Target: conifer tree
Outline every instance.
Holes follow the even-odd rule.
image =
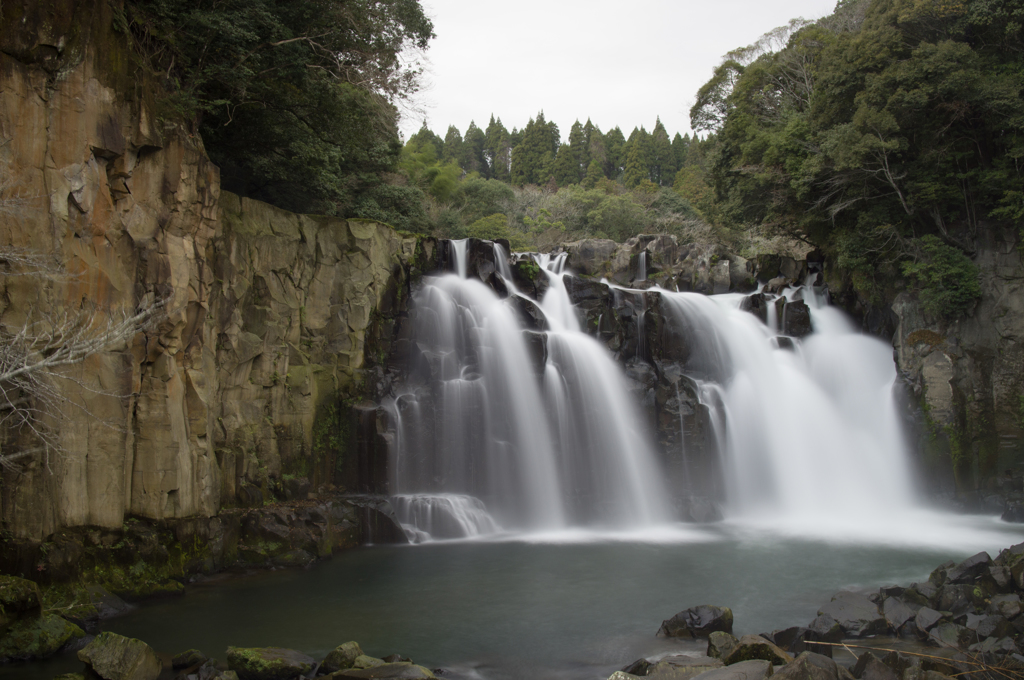
[[[484,133],[472,120],[463,139],[462,151],[460,165],[466,173],[478,172],[485,179],[490,176],[489,166],[485,159],[486,138]]]
[[[570,185],[579,183],[580,179],[577,159],[570,144],[563,144],[559,148],[556,154],[552,171],[556,184],[560,187],[565,187]]]
[[[569,136],[568,151],[575,165],[576,177],[571,183],[578,183],[583,177],[589,163],[589,156],[585,132],[583,127],[577,119],[571,128]],[[555,174],[560,186],[565,186],[562,181]]]
[[[485,153],[490,169],[490,176],[495,179],[506,182],[510,179],[510,167],[512,146],[509,134],[499,118],[495,120],[493,113],[485,133]]]
[[[593,189],[601,179],[604,179],[604,174],[602,165],[598,160],[594,159],[590,163],[585,177],[582,183],[583,186],[588,189]]]
[[[644,180],[649,180],[649,174],[644,159],[644,145],[638,134],[635,136],[631,135],[632,139],[628,145],[627,157],[623,177],[623,182],[627,189],[637,188]]]
[[[528,184],[545,184],[551,176],[558,146],[557,125],[546,121],[541,111],[535,119],[531,119],[522,133],[522,141],[513,148],[511,168],[511,183],[517,186]]]
[[[672,141],[672,150],[675,158],[677,171],[686,165],[687,153],[690,143],[690,138],[688,132],[684,138],[677,132]]]
[[[454,125],[450,125],[446,134],[441,155],[442,162],[453,162],[457,164],[461,161],[463,140],[460,132]]]
[[[650,163],[650,180],[661,186],[671,186],[676,172],[677,166],[668,133],[658,117],[655,128],[651,134],[650,145],[651,154]]]
[[[605,163],[605,177],[616,181],[622,172],[625,165],[625,138],[620,128],[617,126],[610,130],[604,136],[607,159]]]

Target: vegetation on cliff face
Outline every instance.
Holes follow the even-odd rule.
[[[713,186],[720,219],[731,226],[756,227],[808,240],[831,254],[854,275],[854,282],[868,295],[904,273],[927,307],[951,316],[963,312],[979,294],[976,268],[965,256],[973,255],[980,222],[987,220],[1024,220],[1024,7],[1007,0],[841,0],[834,14],[810,25],[798,22],[769,34],[756,45],[730,53],[699,94],[690,118],[695,129],[713,133],[708,183]]]
[[[419,69],[399,56],[411,50],[423,50],[433,36],[433,26],[416,0],[384,0],[370,3],[345,1],[280,3],[267,0],[192,1],[188,0],[126,0],[122,27],[156,72],[163,74],[167,91],[166,105],[179,115],[196,121],[211,159],[221,167],[224,188],[292,210],[382,219],[400,227],[422,226],[420,194],[389,182],[401,148],[396,129],[397,105],[417,90]]]

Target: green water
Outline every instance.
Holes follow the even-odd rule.
[[[186,598],[149,604],[105,624],[106,629],[145,640],[161,653],[171,654],[194,647],[223,660],[226,646],[280,646],[299,649],[319,658],[344,641],[356,639],[370,656],[401,653],[428,667],[445,669],[448,677],[521,678],[602,678],[640,656],[703,650],[703,645],[655,638],[660,621],[685,608],[705,603],[732,607],[737,635],[807,624],[837,589],[923,581],[935,566],[948,559],[960,560],[984,547],[992,553],[1023,539],[1024,528],[978,518],[959,521],[951,536],[961,544],[952,548],[851,544],[763,535],[748,528],[720,525],[644,542],[593,540],[584,535],[552,537],[562,542],[468,542],[396,547],[372,546],[346,552],[304,571],[278,571],[190,586]],[[42,666],[8,667],[0,676],[49,677],[62,666],[74,670],[78,662],[66,660]]]

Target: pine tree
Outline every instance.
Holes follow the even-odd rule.
[[[625,138],[620,128],[617,126],[604,135],[607,158],[605,165],[605,176],[610,179],[616,180],[623,171],[625,164]]]
[[[644,152],[642,140],[631,135],[631,140],[628,144],[628,148],[626,162],[623,177],[623,182],[626,188],[631,189],[636,188],[639,184],[645,180],[649,180],[649,175],[644,158]]]
[[[478,172],[485,179],[490,176],[490,170],[485,158],[486,137],[484,133],[472,120],[463,139],[462,151],[460,165],[466,173]]]
[[[485,153],[490,170],[490,176],[495,179],[506,182],[510,179],[510,167],[512,146],[509,134],[499,118],[495,120],[493,113],[485,133]]]
[[[583,186],[588,189],[593,189],[604,176],[602,165],[597,159],[590,161],[586,175],[582,183]]]
[[[582,178],[586,170],[589,163],[589,156],[584,128],[577,119],[571,128],[569,136],[568,151],[575,166],[575,170],[576,178],[570,183],[578,183]],[[560,179],[558,181],[560,186],[566,186]]]
[[[650,163],[651,175],[650,179],[660,186],[671,186],[677,169],[677,165],[670,140],[665,128],[658,117],[650,141],[651,156]]]
[[[442,162],[450,162],[459,163],[462,155],[462,150],[463,142],[461,134],[455,126],[450,125],[445,137],[441,156]]]
[[[580,179],[577,159],[571,147],[571,144],[563,144],[559,148],[556,154],[552,171],[556,184],[560,187],[565,187],[570,185],[579,183]]]
[[[522,133],[522,141],[513,148],[511,168],[511,183],[517,186],[528,184],[545,184],[551,176],[558,147],[557,126],[546,121],[541,111],[535,119],[531,119]]]
[[[686,165],[687,154],[690,142],[689,134],[684,137],[677,132],[672,141],[672,150],[675,158],[677,171]]]

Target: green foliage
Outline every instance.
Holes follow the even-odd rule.
[[[480,219],[468,226],[467,233],[468,237],[493,241],[500,239],[508,240],[513,250],[522,250],[529,247],[529,242],[522,233],[514,231],[509,228],[507,217],[503,214],[497,213]]]
[[[432,35],[432,26],[416,0],[386,0],[370,4],[338,1],[281,3],[270,0],[127,0],[125,11],[136,48],[166,80],[165,108],[188,120],[195,120],[210,157],[219,165],[224,188],[296,211],[351,215],[361,196],[386,183],[386,174],[394,170],[400,149],[395,126],[397,112],[393,104],[415,91],[418,73],[398,56],[407,48],[425,48]],[[407,215],[404,207],[395,214]]]
[[[938,317],[953,318],[964,313],[981,295],[978,268],[962,251],[941,242],[937,237],[929,235],[920,238],[920,246],[923,254],[920,259],[903,263],[902,270],[917,286],[922,307],[928,313]]]

